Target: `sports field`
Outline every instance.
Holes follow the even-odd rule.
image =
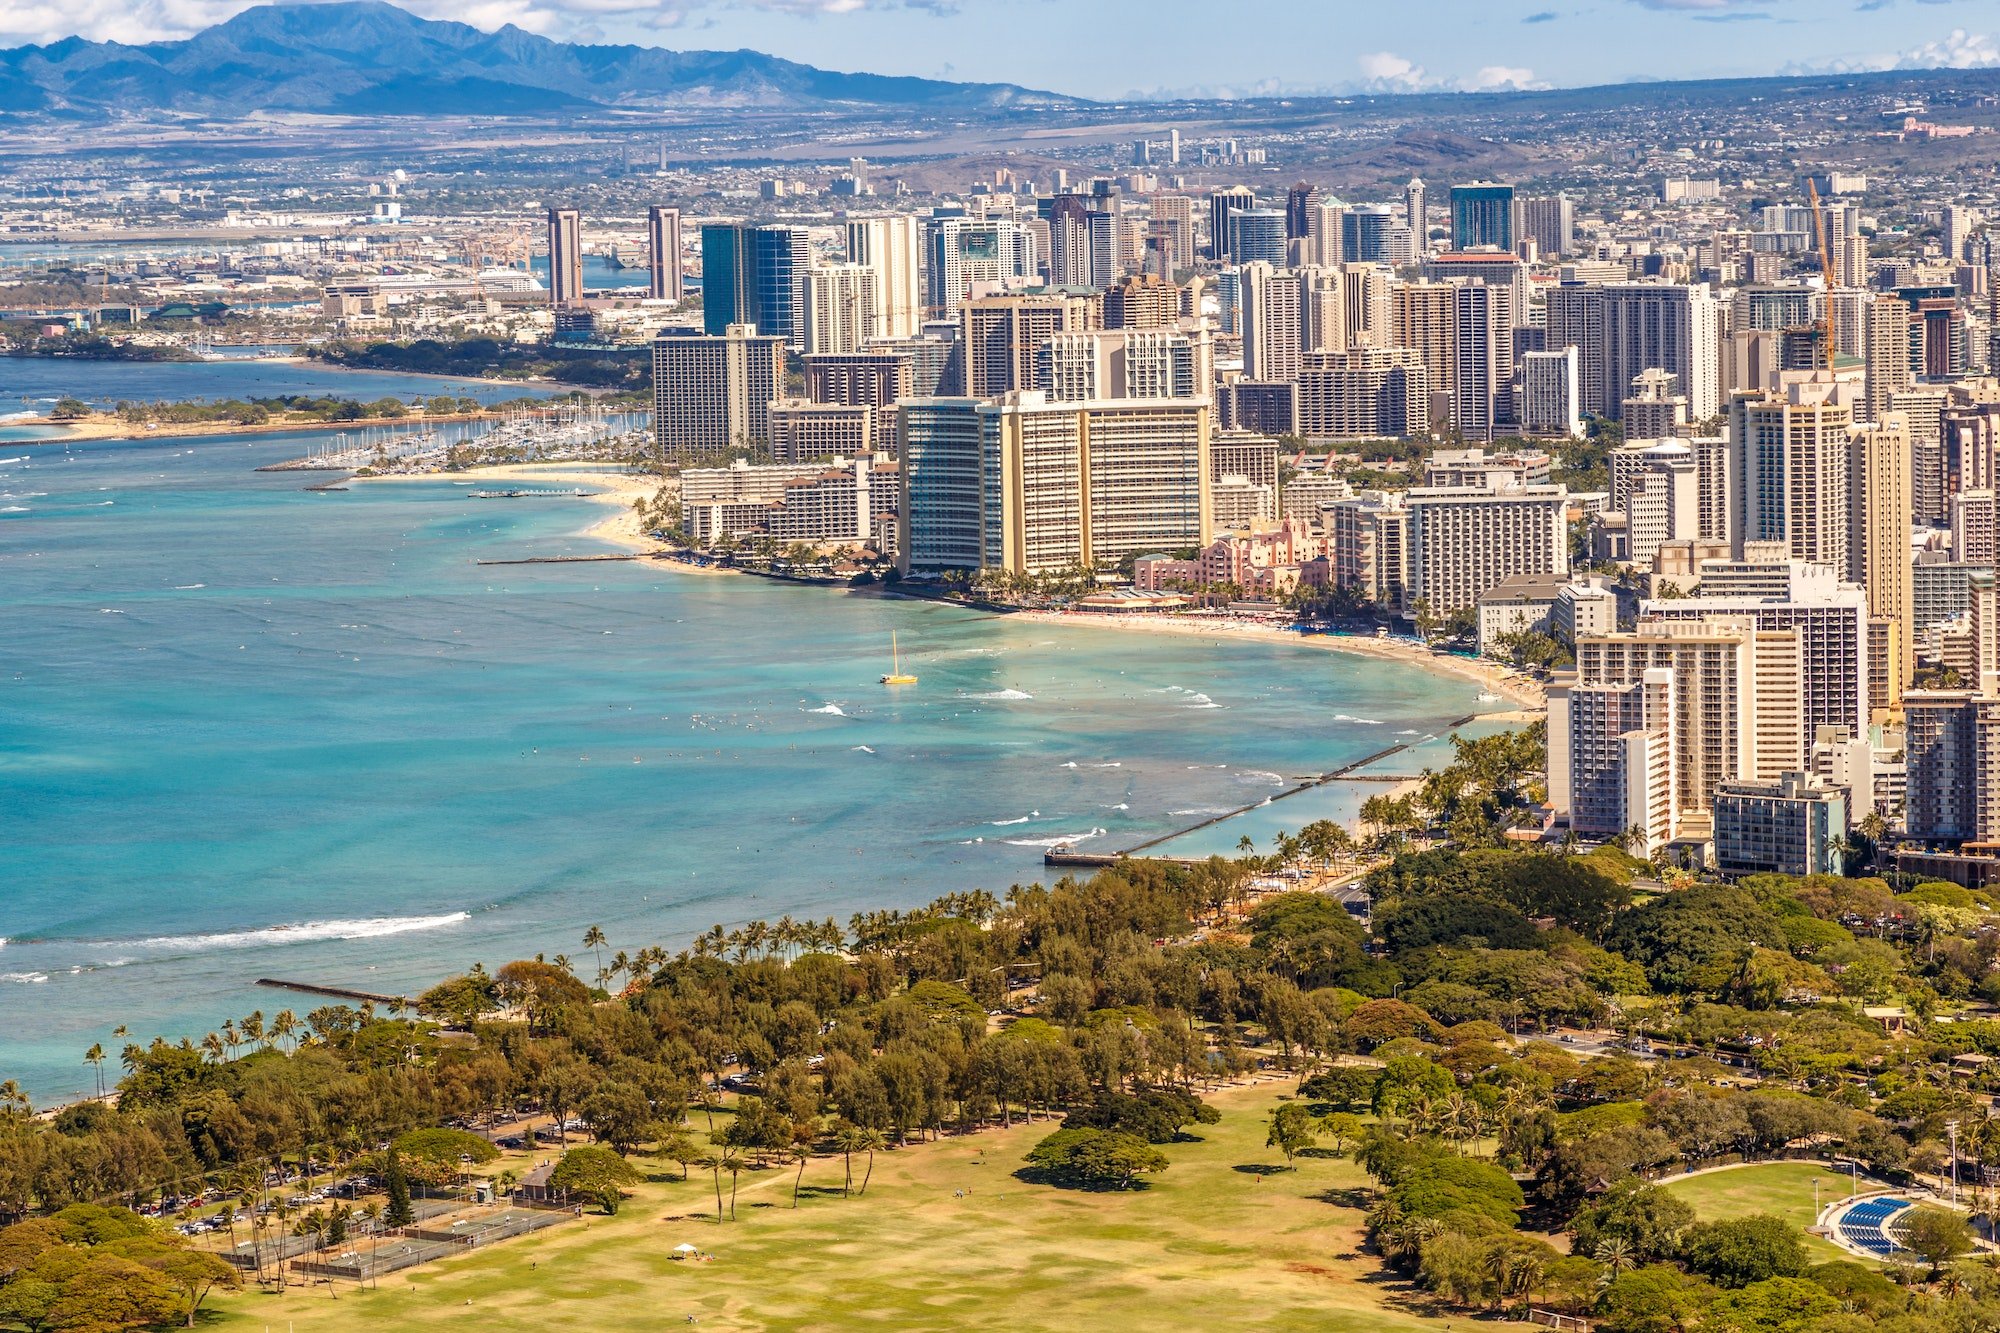
[[[1818,1202],[1823,1206],[1847,1195],[1852,1187],[1851,1177],[1819,1164],[1795,1162],[1755,1164],[1705,1173],[1669,1183],[1666,1188],[1695,1208],[1698,1219],[1706,1221],[1761,1212],[1779,1216],[1802,1230],[1816,1221],[1814,1179],[1818,1179]],[[1822,1238],[1805,1236],[1808,1253],[1814,1262],[1853,1257]],[[1871,1182],[1864,1176],[1861,1183],[1863,1190],[1871,1188]]]
[[[1268,1113],[1292,1084],[1275,1082],[1216,1093],[1221,1123],[1196,1127],[1202,1141],[1165,1146],[1171,1165],[1141,1192],[1096,1194],[1025,1183],[1014,1175],[1027,1148],[1055,1127],[1044,1122],[878,1154],[866,1196],[842,1199],[840,1158],[813,1158],[796,1212],[792,1207],[793,1169],[781,1166],[741,1176],[735,1222],[716,1223],[711,1176],[642,1184],[614,1219],[599,1216],[384,1279],[379,1290],[296,1288],[282,1296],[246,1292],[218,1302],[228,1328],[343,1331],[443,1327],[540,1333],[562,1328],[654,1328],[696,1320],[709,1329],[798,1329],[854,1326],[1007,1329],[1184,1328],[1318,1329],[1341,1333],[1441,1327],[1409,1305],[1411,1288],[1382,1278],[1372,1256],[1360,1256],[1364,1176],[1350,1161],[1302,1156],[1292,1171],[1265,1141]],[[686,1242],[715,1258],[677,1261],[671,1251]],[[639,1158],[653,1176],[679,1175],[677,1165]]]

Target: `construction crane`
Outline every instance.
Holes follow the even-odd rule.
[[[1813,217],[1817,251],[1822,270],[1824,289],[1821,318],[1818,322],[1819,344],[1816,357],[1822,368],[1831,372],[1834,363],[1833,310],[1832,298],[1836,282],[1826,220],[1814,180],[1808,175],[1807,182],[1808,196]]]

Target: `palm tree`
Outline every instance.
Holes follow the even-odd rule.
[[[211,1031],[202,1040],[200,1044],[204,1055],[213,1063],[221,1063],[225,1054],[225,1049],[222,1037],[218,1033]]]
[[[280,1011],[273,1019],[271,1025],[271,1036],[281,1045],[293,1038],[299,1026],[294,1010],[286,1009]]]
[[[591,948],[596,956],[598,974],[601,985],[605,975],[601,951],[607,942],[606,937],[600,926],[592,925],[587,929],[582,938],[583,947]]]
[[[98,1100],[104,1098],[104,1088],[102,1067],[106,1055],[101,1043],[94,1043],[86,1052],[84,1060],[94,1068]]]
[[[1593,1257],[1605,1266],[1613,1277],[1636,1266],[1636,1260],[1627,1241],[1619,1237],[1608,1237],[1598,1243]]]
[[[693,1164],[702,1166],[713,1173],[717,1203],[717,1219],[719,1224],[723,1221],[722,1198],[719,1176],[723,1161],[722,1157],[713,1153],[707,1153],[693,1160]]]
[[[809,1146],[796,1142],[789,1150],[797,1165],[798,1169],[794,1184],[793,1209],[798,1209],[799,1193],[804,1169],[812,1154]]]
[[[369,1225],[371,1246],[370,1267],[370,1275],[375,1278],[376,1284],[379,1288],[379,1278],[374,1275],[376,1247],[381,1228],[380,1221],[384,1210],[381,1202],[372,1200],[361,1210]]]
[[[844,1159],[844,1176],[843,1197],[851,1196],[852,1179],[851,1160],[853,1152],[864,1149],[864,1132],[859,1126],[843,1119],[834,1129],[832,1140],[834,1148],[842,1154]]]
[[[871,1178],[875,1152],[887,1148],[887,1140],[880,1131],[872,1128],[866,1128],[861,1131],[860,1148],[868,1154],[863,1183],[859,1192],[864,1197]]]
[[[733,1150],[725,1155],[721,1162],[721,1169],[730,1172],[732,1179],[729,1203],[730,1220],[736,1220],[736,1196],[741,1171],[747,1168],[749,1162],[741,1155]]]

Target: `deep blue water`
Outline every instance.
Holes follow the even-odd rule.
[[[946,891],[1039,879],[1043,846],[1067,834],[1112,849],[1274,793],[1290,776],[1322,772],[1473,710],[1473,686],[1319,649],[1053,627],[924,603],[624,564],[480,567],[474,560],[600,550],[576,534],[600,513],[585,500],[474,502],[448,481],[305,493],[306,476],[250,470],[300,451],[297,438],[0,445],[0,937],[0,1070],[47,1099],[88,1089],[82,1052],[114,1027],[197,1037],[230,1016],[319,1003],[251,984],[266,975],[404,994],[477,959],[491,965],[540,950],[583,958],[582,929],[600,922],[618,948],[677,946],[710,923],[920,903]],[[877,684],[893,628],[921,685],[892,693]]]

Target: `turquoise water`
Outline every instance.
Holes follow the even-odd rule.
[[[625,564],[481,567],[474,560],[601,550],[577,533],[601,512],[584,500],[472,502],[452,483],[392,484],[310,495],[301,476],[250,471],[299,451],[298,439],[255,438],[0,446],[0,1046],[0,1071],[48,1099],[88,1088],[82,1052],[114,1027],[199,1036],[230,1016],[319,1003],[252,985],[265,975],[405,994],[466,963],[565,951],[591,968],[578,937],[599,922],[618,948],[683,943],[709,923],[915,904],[950,890],[1032,881],[1051,840],[1118,849],[1376,751],[1400,729],[1433,732],[1474,707],[1470,685],[1319,649],[1053,627],[925,603]],[[892,693],[877,684],[893,629],[921,685]]]
[[[217,361],[160,363],[91,361],[25,357],[0,357],[0,418],[27,412],[46,414],[51,404],[67,393],[97,406],[123,400],[146,401],[212,400],[302,394],[329,395],[370,401],[387,396],[403,397],[449,395],[490,403],[514,398],[550,396],[550,387],[471,379],[345,371],[313,363]]]

